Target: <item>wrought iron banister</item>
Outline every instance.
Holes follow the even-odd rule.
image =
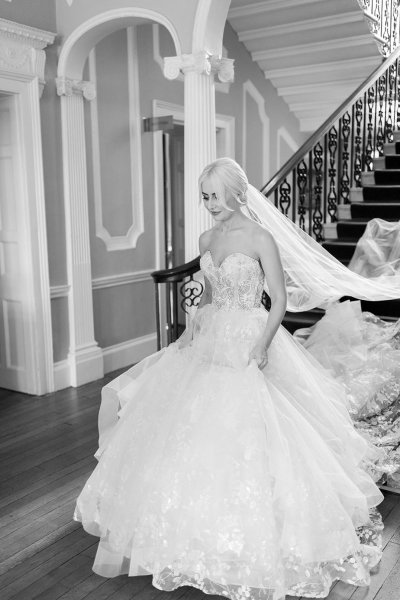
[[[276,206],[302,228],[319,241],[324,240],[324,224],[337,221],[338,204],[349,204],[351,188],[361,186],[361,171],[373,169],[373,158],[383,155],[384,143],[393,141],[393,130],[400,127],[400,77],[399,73],[400,61],[400,46],[394,51],[334,112],[284,165],[262,189],[264,194],[274,200]]]
[[[203,283],[194,277],[200,268],[200,257],[198,257],[183,265],[167,269],[155,271],[151,275],[155,284],[156,316],[157,338],[157,349],[161,349],[164,327],[165,327],[167,339],[167,345],[176,340],[185,326],[187,312],[189,307],[197,306],[203,291]],[[164,324],[161,312],[160,284],[165,284],[165,311],[166,319]]]
[[[398,27],[399,9],[399,0],[357,0],[367,19],[371,33],[374,37],[380,51],[384,56],[388,56],[399,44],[399,31]]]
[[[347,98],[342,103],[326,120],[287,161],[267,183],[261,190],[267,197],[275,190],[279,183],[315,145],[329,130],[335,123],[349,108],[360,96],[364,94],[379,77],[385,73],[389,66],[400,57],[400,46],[391,54],[391,56],[384,60],[380,66],[376,68],[362,84]],[[400,127],[400,115],[398,115],[398,124]]]

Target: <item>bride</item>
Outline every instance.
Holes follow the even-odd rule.
[[[381,520],[376,507],[384,498],[366,470],[378,451],[355,431],[346,406],[345,389],[280,324],[287,305],[297,311],[352,292],[359,297],[400,295],[400,290],[389,289],[385,279],[371,288],[369,282],[339,266],[321,247],[300,232],[254,189],[237,163],[224,157],[207,166],[198,180],[204,205],[214,218],[214,226],[200,236],[201,268],[205,277],[205,290],[193,321],[177,342],[145,359],[105,387],[99,417],[100,434],[99,462],[78,497],[74,518],[81,521],[86,531],[100,538],[93,571],[104,576],[152,574],[153,586],[167,592],[186,585],[236,600],[282,600],[286,594],[310,597],[326,597],[333,581],[339,579],[355,585],[369,585],[370,571],[381,559]],[[273,303],[269,313],[261,305],[262,290],[267,289]]]

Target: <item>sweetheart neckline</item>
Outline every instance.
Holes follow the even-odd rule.
[[[211,252],[208,248],[203,255],[203,256],[207,253],[209,254],[212,264],[215,269],[220,269],[226,260],[230,257],[236,255],[241,255],[253,261],[259,265],[260,265],[259,260],[245,253],[241,252],[233,252],[227,255],[221,262],[218,266],[216,266]]]

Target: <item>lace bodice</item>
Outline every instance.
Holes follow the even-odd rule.
[[[211,253],[208,249],[201,258],[201,268],[207,278],[210,282],[212,290],[212,304],[219,308],[230,309],[238,308],[247,310],[260,307],[264,280],[264,275],[259,261],[243,253],[237,252],[229,254],[218,267],[214,265]]]

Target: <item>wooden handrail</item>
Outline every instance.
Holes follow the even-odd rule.
[[[170,268],[169,269],[159,270],[152,272],[151,275],[155,283],[162,283],[167,282],[180,281],[186,276],[196,272],[200,269],[200,255],[189,262],[179,266]]]

